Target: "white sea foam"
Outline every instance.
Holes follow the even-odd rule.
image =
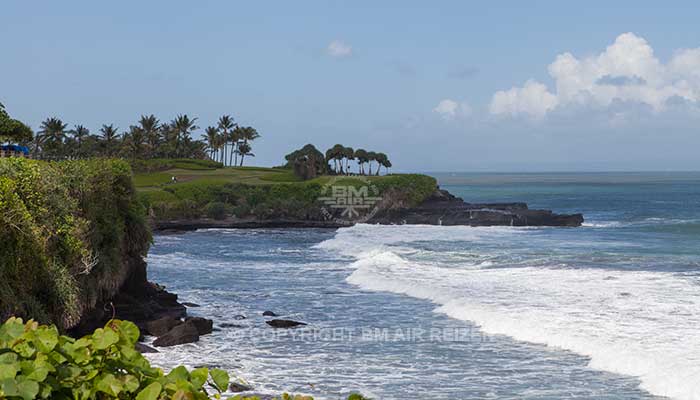
[[[356,258],[347,281],[367,290],[395,292],[434,302],[438,305],[436,311],[458,319],[473,321],[486,333],[507,335],[518,340],[558,347],[590,357],[590,368],[639,377],[642,388],[654,394],[680,399],[700,399],[700,285],[696,278],[667,272],[559,268],[548,264],[514,268],[482,268],[477,264],[444,265],[427,261],[415,262],[395,251],[392,245],[399,244],[404,248],[412,242],[441,240],[476,241],[491,237],[506,240],[514,235],[528,234],[526,230],[506,228],[479,228],[411,226],[376,227],[357,226],[340,230],[335,238],[321,243],[316,247],[337,251]]]

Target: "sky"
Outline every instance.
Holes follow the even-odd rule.
[[[700,170],[700,2],[589,1],[584,3],[553,1],[470,2],[460,1],[303,1],[299,2],[169,1],[69,2],[4,0],[0,28],[0,99],[10,114],[36,129],[42,120],[55,115],[71,125],[82,124],[97,132],[101,125],[113,123],[124,131],[143,114],[154,114],[165,122],[181,112],[197,118],[202,131],[222,114],[231,114],[239,124],[254,126],[262,136],[254,145],[255,165],[280,165],[285,154],[310,142],[323,151],[335,143],[387,153],[397,171],[591,171]]]

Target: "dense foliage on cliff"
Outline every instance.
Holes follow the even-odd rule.
[[[145,267],[142,258],[146,255],[150,241],[150,234],[145,222],[143,206],[136,199],[129,166],[125,161],[89,160],[57,162],[52,163],[16,158],[0,159],[0,317],[5,318],[10,315],[30,317],[44,323],[54,323],[62,330],[76,325],[83,312],[115,293],[129,279],[145,279]]]
[[[359,177],[348,176],[334,177],[324,176],[309,180],[302,181],[284,170],[257,168],[241,170],[230,169],[207,172],[178,170],[169,172],[178,174],[179,183],[170,184],[170,175],[149,174],[136,176],[137,183],[142,184],[139,197],[157,220],[194,219],[203,218],[222,219],[228,217],[264,219],[287,219],[320,221],[325,219],[320,198],[328,195],[328,188],[332,185],[355,186],[371,186],[383,200],[382,207],[408,207],[417,205],[430,195],[437,186],[434,178],[417,174]]]

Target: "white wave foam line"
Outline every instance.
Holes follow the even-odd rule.
[[[698,282],[671,273],[560,269],[528,267],[524,268],[478,269],[441,268],[435,265],[412,263],[391,252],[373,252],[353,263],[354,272],[347,278],[348,282],[368,290],[395,292],[431,301],[439,305],[435,310],[454,318],[476,322],[485,333],[506,335],[518,340],[558,347],[590,357],[590,368],[639,377],[642,388],[654,394],[680,399],[700,399],[700,292]]]
[[[338,252],[343,255],[354,257],[373,251],[388,245],[425,241],[474,241],[487,237],[501,237],[505,235],[518,235],[537,228],[521,227],[479,227],[457,226],[407,225],[379,225],[359,224],[351,227],[338,229],[334,238],[324,241],[314,246],[315,248]]]

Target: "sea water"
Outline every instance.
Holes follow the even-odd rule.
[[[179,364],[216,366],[229,370],[262,393],[294,392],[311,394],[320,399],[338,399],[355,390],[378,399],[434,398],[443,399],[649,399],[653,398],[700,399],[700,173],[573,174],[435,174],[443,188],[472,202],[527,201],[530,207],[584,213],[586,221],[581,228],[545,228],[358,225],[337,230],[204,230],[178,235],[157,235],[148,258],[150,278],[180,295],[181,300],[201,304],[188,312],[213,319],[219,330],[196,343],[163,349],[149,358],[166,368]],[[276,330],[265,325],[265,309],[309,325],[291,330]]]

